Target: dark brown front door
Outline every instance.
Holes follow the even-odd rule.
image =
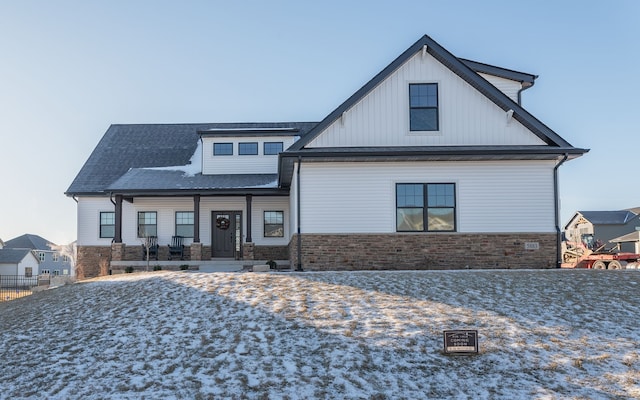
[[[212,253],[212,257],[217,258],[232,258],[239,259],[241,254],[241,248],[242,234],[241,230],[242,224],[241,217],[242,213],[239,211],[212,211],[212,230],[213,234]]]

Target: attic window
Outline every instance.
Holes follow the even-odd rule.
[[[233,155],[233,144],[231,143],[214,143],[214,154],[215,156],[224,155]]]
[[[410,111],[410,131],[435,131],[439,130],[438,115],[438,88],[437,83],[429,83],[425,84],[409,84]]]

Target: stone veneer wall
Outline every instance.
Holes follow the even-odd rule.
[[[100,275],[100,268],[101,262],[110,262],[111,258],[111,246],[78,246],[77,251],[76,270],[78,274],[78,279],[96,277]]]
[[[526,233],[504,234],[487,233],[469,234],[453,233],[423,234],[302,234],[302,269],[307,270],[369,270],[392,269],[449,269],[528,268],[534,269],[547,268],[556,268],[556,235],[552,233]],[[297,235],[293,235],[289,247],[290,260],[292,268],[297,268]],[[525,250],[526,242],[539,244],[538,250]]]
[[[289,246],[254,246],[254,260],[289,260]]]

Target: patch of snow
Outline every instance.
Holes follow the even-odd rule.
[[[238,273],[163,272],[117,275],[37,293],[25,298],[0,303],[0,359],[7,368],[0,369],[0,397],[25,399],[254,398],[307,398],[570,399],[640,398],[640,332],[637,320],[640,298],[637,294],[639,271],[513,271],[438,271]],[[478,329],[480,354],[469,356],[448,356],[442,353],[444,329]]]

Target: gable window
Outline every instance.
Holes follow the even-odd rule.
[[[276,155],[282,152],[283,150],[283,142],[265,142],[264,145],[264,155]]]
[[[238,154],[241,155],[257,155],[258,153],[258,143],[256,142],[251,142],[249,143],[239,143],[238,146]]]
[[[100,212],[100,227],[99,238],[113,238],[115,235],[115,212]]]
[[[233,155],[233,143],[214,143],[213,152],[214,155],[218,156],[229,155]]]
[[[46,256],[44,252],[38,252],[38,258],[40,262],[44,262],[46,258]]]
[[[153,237],[157,236],[157,212],[138,212],[138,237]]]
[[[455,183],[428,183],[426,184],[396,184],[397,223],[396,230],[400,232],[410,232],[456,231],[455,215],[456,214]]]
[[[283,211],[264,211],[264,237],[284,237],[284,228]]]
[[[189,237],[194,237],[194,212],[175,212],[175,232],[176,236]]]
[[[52,260],[53,262],[57,262],[59,261],[59,257],[57,253],[52,253]]]
[[[425,84],[409,84],[410,115],[410,131],[436,131],[439,129],[438,114],[438,87],[436,83],[429,83]]]

